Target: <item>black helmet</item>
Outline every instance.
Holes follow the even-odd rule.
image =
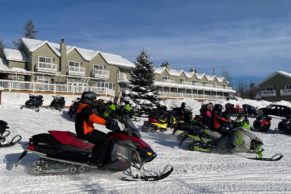
[[[221,104],[215,104],[213,110],[214,112],[218,113],[222,113],[223,107]]]
[[[181,103],[181,108],[183,108],[184,109],[186,105],[186,103],[184,102]]]
[[[94,92],[90,91],[86,91],[85,93],[84,91],[81,97],[81,102],[88,104],[93,106],[95,103],[96,97],[97,99],[97,94]]]

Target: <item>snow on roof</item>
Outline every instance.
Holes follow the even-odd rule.
[[[113,54],[102,52],[100,52],[101,55],[105,60],[108,64],[116,65],[118,66],[131,67],[131,68],[135,67],[135,64],[129,61],[121,56]]]
[[[196,77],[199,79],[204,79],[202,78],[206,75],[204,73],[200,74],[199,73],[195,73]]]
[[[55,43],[51,43],[47,41],[35,40],[36,39],[22,38],[21,39],[24,44],[28,49],[31,53],[32,52],[39,48],[45,44],[49,44],[48,45],[56,54],[56,55],[60,56],[60,53],[58,49],[59,47],[60,46],[56,47],[57,44]]]
[[[291,74],[287,72],[283,71],[279,71],[272,73],[272,74],[260,82],[258,85],[262,85],[261,84],[275,76],[275,75],[280,74],[287,77],[291,78]]]
[[[13,49],[5,48],[4,51],[5,58],[8,60],[16,61],[25,62],[27,61],[27,58],[24,53],[23,54],[20,50],[16,49]]]
[[[121,56],[113,54],[92,50],[81,48],[75,46],[71,46],[67,45],[66,49],[67,51],[66,55],[67,54],[71,52],[72,50],[76,49],[85,60],[89,61],[93,59],[94,57],[100,53],[106,61],[108,63],[114,65],[129,67],[135,67],[135,65],[131,62]],[[60,45],[56,43],[52,43],[47,41],[36,40],[34,39],[22,38],[21,40],[28,49],[28,50],[32,52],[33,51],[45,44],[48,44],[59,57],[60,55]]]
[[[168,70],[169,74],[175,76],[180,76],[183,72],[183,70],[178,70],[170,69],[172,70]]]
[[[99,54],[99,51],[96,51],[87,49],[79,48],[75,47],[76,49],[84,59],[88,61],[92,60],[95,56]]]
[[[291,73],[290,73],[283,71],[278,71],[278,73],[286,76],[291,78]]]
[[[154,73],[159,74],[160,74],[167,68],[165,67],[155,67],[154,69]]]
[[[206,77],[209,81],[213,81],[214,80],[216,76],[212,75],[206,75]]]
[[[190,78],[196,73],[193,71],[191,72],[184,72],[186,76],[186,77]]]

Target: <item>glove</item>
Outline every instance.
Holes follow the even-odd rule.
[[[120,127],[118,125],[117,121],[116,121],[112,119],[107,119],[105,124],[106,128],[110,129],[108,130],[116,131],[120,131]]]

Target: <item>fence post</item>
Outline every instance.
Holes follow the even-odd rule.
[[[10,81],[8,85],[9,93],[11,91],[12,83],[12,81]]]
[[[54,94],[56,94],[56,84],[54,84]]]

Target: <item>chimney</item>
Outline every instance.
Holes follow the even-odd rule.
[[[66,58],[66,45],[63,38],[62,37],[60,44],[60,54],[61,54],[60,58],[61,58],[60,60],[59,71],[62,71],[63,68],[64,70],[67,65]]]

